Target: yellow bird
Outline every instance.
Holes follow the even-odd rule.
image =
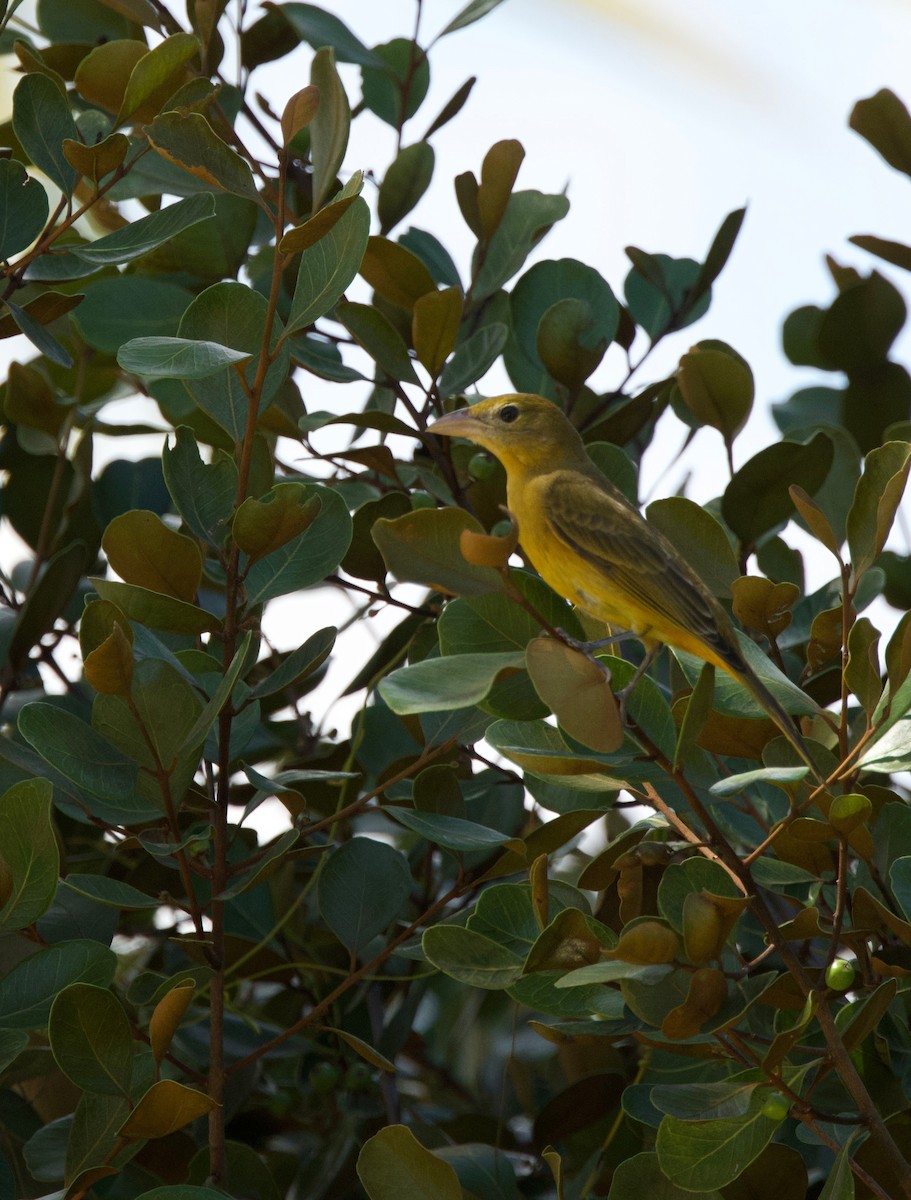
[[[593,463],[577,430],[554,403],[535,395],[515,394],[495,397],[446,415],[428,427],[434,434],[467,438],[495,454],[507,472],[507,504],[517,520],[521,545],[542,578],[565,599],[613,627],[629,631],[649,644],[666,643],[724,669],[749,691],[812,770],[818,773],[790,716],[752,670],[742,654],[733,625],[719,602],[666,537],[646,520]]]

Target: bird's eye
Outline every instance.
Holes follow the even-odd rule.
[[[513,423],[519,416],[519,408],[515,405],[511,404],[507,404],[500,409],[498,415],[499,419],[506,423]]]

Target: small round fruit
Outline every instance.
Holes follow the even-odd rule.
[[[487,454],[482,452],[478,452],[472,456],[468,464],[468,473],[474,480],[483,481],[490,479],[495,473],[497,468],[494,459]]]
[[[857,972],[852,962],[844,959],[836,958],[827,968],[825,978],[827,986],[832,990],[841,992],[847,990],[853,983]]]
[[[791,1107],[789,1099],[779,1092],[770,1092],[760,1111],[762,1116],[775,1121],[781,1121],[787,1117]]]
[[[345,1079],[345,1086],[349,1092],[363,1091],[369,1089],[372,1083],[372,1071],[366,1063],[360,1062],[354,1062],[347,1068]]]
[[[319,1093],[326,1093],[336,1089],[342,1074],[336,1065],[327,1061],[320,1061],[313,1066],[308,1075],[308,1081],[313,1090]]]

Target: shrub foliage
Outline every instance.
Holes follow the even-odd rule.
[[[4,0],[0,33],[21,67],[0,165],[1,336],[27,338],[2,387],[2,516],[30,553],[2,573],[0,791],[0,1195],[60,1200],[509,1197],[798,1197],[911,1196],[911,1051],[906,980],[911,976],[911,810],[901,774],[911,766],[911,617],[901,616],[886,640],[864,611],[877,598],[909,608],[911,557],[887,546],[911,462],[911,378],[890,353],[907,309],[887,275],[830,261],[833,298],[792,312],[784,324],[785,354],[820,377],[773,409],[782,438],[755,454],[738,440],[755,400],[751,367],[729,344],[682,332],[704,316],[745,214],[730,213],[699,259],[629,248],[630,272],[613,287],[591,264],[547,257],[541,240],[570,210],[566,195],[521,187],[522,145],[501,140],[455,177],[452,211],[474,242],[470,262],[455,262],[445,232],[409,223],[435,173],[435,138],[471,97],[471,77],[438,112],[426,105],[434,44],[476,24],[497,0],[472,0],[437,31],[417,0],[418,29],[370,48],[334,12],[307,4],[191,0],[182,16],[155,0],[38,0],[34,27]],[[605,472],[635,499],[638,461],[661,421],[723,447],[720,496],[704,507],[677,495],[647,510],[738,619],[753,666],[799,721],[819,772],[815,779],[740,688],[683,654],[664,655],[631,693],[622,731],[604,673],[567,640],[598,634],[522,563],[503,513],[503,470],[472,447],[426,434],[432,419],[477,392],[495,365],[517,391],[541,393],[566,409]],[[332,656],[343,663],[350,624],[330,624],[340,592],[387,623],[369,662],[349,662],[352,730],[335,732],[313,696]],[[851,124],[893,167],[911,176],[911,119],[898,97],[884,91],[857,104]],[[391,162],[351,161],[351,122],[388,126]],[[317,588],[284,640],[262,632],[274,600]],[[260,92],[261,69],[283,58],[305,85],[290,96]],[[899,270],[911,268],[911,247],[865,234],[855,244]],[[795,525],[830,566],[830,580],[807,588]],[[284,806],[290,829],[261,839],[248,822],[262,803]],[[117,457],[117,437],[158,434],[161,455]],[[648,379],[651,349],[669,340],[680,359],[669,378]],[[598,652],[617,686],[631,678],[638,651]]]

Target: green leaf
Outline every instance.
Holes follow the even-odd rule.
[[[67,369],[72,366],[72,357],[56,338],[48,332],[40,322],[35,320],[27,311],[7,299],[5,303],[11,317],[19,329],[42,354],[58,365]]]
[[[846,523],[848,543],[855,577],[859,577],[874,563],[883,549],[904,491],[911,468],[911,443],[898,441],[888,443],[871,451],[864,459],[864,472],[858,481]]]
[[[555,223],[565,217],[569,209],[569,201],[564,195],[548,195],[535,190],[513,192],[510,198],[504,216],[491,240],[483,263],[473,283],[472,296],[475,304],[492,295],[520,269],[531,250]]]
[[[498,6],[503,0],[470,0],[449,22],[440,33],[438,37],[457,31],[468,26],[481,19]]]
[[[58,943],[41,950],[18,963],[0,980],[0,1029],[33,1029],[45,1025],[53,1003],[58,994],[72,983],[79,982],[105,987],[113,980],[117,964],[116,956],[108,947],[95,941],[77,939]]]
[[[19,930],[33,924],[53,903],[59,871],[59,853],[51,819],[52,787],[47,780],[31,779],[16,783],[0,797],[0,863],[4,863],[7,875],[6,900],[0,910],[0,931]]]
[[[644,1152],[625,1159],[619,1163],[613,1174],[608,1200],[642,1200],[647,1197],[651,1200],[690,1200],[693,1194],[692,1190],[684,1190],[670,1181],[660,1168],[658,1156],[653,1152]],[[699,1193],[703,1200],[723,1200],[722,1194],[716,1189],[706,1190],[700,1188]]]
[[[652,1103],[658,1111],[682,1121],[713,1121],[719,1117],[741,1117],[748,1113],[758,1079],[720,1080],[703,1084],[667,1084],[652,1088]]]
[[[431,136],[455,117],[465,105],[477,80],[477,76],[471,76],[459,87],[450,99],[443,107],[425,132],[423,140],[428,140]],[[447,280],[453,284],[457,284],[458,280]]]
[[[474,930],[453,925],[440,924],[425,930],[422,939],[423,952],[431,963],[446,974],[464,984],[488,990],[502,990],[513,985],[522,975],[524,959],[496,941]]]
[[[87,288],[86,297],[72,318],[82,336],[89,345],[110,355],[116,355],[130,339],[169,338],[177,333],[181,317],[193,297],[189,291],[168,280],[136,275],[115,274],[92,282]]]
[[[758,783],[767,782],[784,786],[800,782],[806,775],[806,769],[803,765],[795,767],[766,767],[725,777],[710,786],[709,790],[713,795],[723,798],[734,795]]]
[[[525,655],[518,650],[499,653],[462,654],[430,659],[392,671],[379,685],[380,694],[392,710],[400,715],[455,710],[477,704],[485,698],[501,672],[525,668]]]
[[[165,482],[177,510],[185,523],[198,538],[217,546],[223,538],[234,512],[238,481],[237,465],[225,451],[215,451],[212,463],[204,463],[191,429],[181,424],[175,431],[175,441],[173,447],[166,443],[162,453],[162,469]]]
[[[79,176],[67,161],[62,148],[64,139],[78,140],[79,134],[67,101],[60,89],[47,75],[32,73],[25,76],[16,87],[13,98],[13,126],[16,136],[34,164],[48,176],[66,196],[70,196]]]
[[[162,156],[206,184],[261,203],[250,168],[244,160],[216,134],[205,118],[199,113],[182,114],[177,112],[166,112],[145,127],[146,136],[154,148]]]
[[[290,311],[286,329],[286,336],[304,329],[335,306],[358,272],[369,238],[370,216],[368,206],[361,196],[356,199],[325,235],[302,252]]]
[[[292,2],[281,5],[281,12],[299,38],[307,42],[315,51],[327,46],[332,48],[338,61],[369,66],[381,66],[381,60],[337,17],[314,5]]]
[[[76,1108],[66,1150],[64,1177],[71,1184],[75,1183],[82,1171],[89,1171],[103,1163],[118,1144],[117,1131],[129,1113],[129,1103],[125,1097],[86,1092],[82,1095]]]
[[[440,394],[445,397],[460,393],[481,379],[497,359],[508,339],[509,329],[504,323],[496,322],[479,329],[456,347],[453,357],[443,369],[439,383]]]
[[[278,693],[304,679],[320,667],[332,651],[338,631],[335,626],[329,626],[311,635],[306,641],[286,656],[275,669],[252,688],[251,695],[255,700]]]
[[[796,483],[811,495],[820,488],[829,472],[834,455],[833,444],[824,432],[817,432],[807,442],[787,441],[776,443],[760,451],[738,470],[723,492],[721,507],[723,518],[745,546],[752,546],[762,534],[787,521],[795,510],[788,489]]]
[[[41,702],[25,705],[19,714],[18,727],[25,740],[52,766],[81,789],[110,803],[126,805],[131,802],[138,772],[137,764],[122,754],[109,742],[79,718],[56,705]]]
[[[607,772],[611,769],[595,755],[587,757],[570,748],[557,729],[543,721],[504,721],[495,722],[488,730],[485,738],[493,748],[526,771],[545,776],[580,776],[580,786],[585,785],[598,790],[618,790],[624,785],[621,779],[613,779]]]
[[[58,1066],[72,1082],[88,1091],[111,1095],[125,1095],[128,1099],[133,1070],[133,1042],[130,1024],[122,1005],[109,989],[77,982],[64,989],[57,997],[51,1009],[48,1027],[50,1045]]]
[[[352,533],[352,522],[345,502],[337,491],[320,485],[306,484],[306,495],[318,497],[321,506],[313,523],[302,533],[277,550],[267,555],[252,565],[246,577],[246,595],[248,606],[253,606],[271,598],[310,586],[321,581],[338,567],[350,544]]]
[[[86,564],[86,546],[80,542],[75,542],[52,556],[27,596],[16,618],[7,652],[9,661],[17,667],[24,663],[32,647],[36,646],[42,636],[50,630],[72,600],[81,580]]]
[[[713,594],[727,598],[731,595],[731,585],[742,572],[726,532],[708,510],[682,496],[670,496],[660,500],[654,500],[645,511],[650,523],[655,525],[677,548]]]
[[[182,733],[178,754],[196,749],[202,744],[231,696],[237,681],[246,664],[253,636],[252,631],[248,630],[243,636],[231,662],[221,679],[215,692],[188,731]]]
[[[144,1093],[118,1132],[119,1136],[132,1139],[163,1138],[211,1111],[217,1105],[207,1094],[169,1079],[164,1079],[156,1082]]]
[[[418,385],[419,381],[403,337],[386,316],[378,309],[371,305],[341,301],[336,307],[336,317],[349,331],[382,371],[392,379],[404,381]]]
[[[202,554],[197,542],[169,527],[157,514],[147,510],[133,509],[122,514],[109,523],[102,540],[102,546],[112,569],[127,583],[184,601],[190,605],[193,601],[201,583],[203,564]]]
[[[661,1170],[674,1184],[688,1191],[721,1188],[730,1183],[759,1155],[772,1138],[781,1122],[763,1115],[761,1109],[767,1097],[767,1089],[759,1088],[753,1095],[747,1112],[742,1116],[703,1121],[682,1120],[668,1115],[663,1119],[658,1131],[656,1149]]]
[[[250,360],[243,373],[243,382],[234,367],[224,365],[218,373],[207,372],[205,378],[195,378],[185,386],[196,403],[239,444],[244,440],[250,401],[247,392],[256,380],[269,308],[266,296],[238,281],[222,281],[207,288],[196,297],[183,314],[178,330],[181,338],[213,340],[232,349]],[[287,378],[290,362],[288,348],[279,346],[283,336],[281,323],[276,316],[273,322],[269,350],[276,357],[267,370],[261,393],[258,397],[258,412],[262,413]]]
[[[248,891],[262,880],[264,873],[270,870],[274,863],[285,857],[295,844],[300,836],[297,829],[292,829],[277,837],[264,851],[254,864],[247,870],[232,877],[232,882],[220,895],[221,899],[229,899]]]
[[[122,165],[130,146],[129,139],[123,133],[113,133],[102,140],[89,146],[81,142],[66,140],[63,145],[64,153],[69,163],[82,175],[96,185]]]
[[[830,1170],[823,1188],[819,1196],[819,1200],[855,1200],[855,1181],[851,1166],[851,1157],[852,1145],[855,1139],[853,1135],[840,1149]]]
[[[443,509],[420,509],[393,520],[378,519],[373,526],[373,537],[391,574],[401,581],[422,583],[435,589],[462,595],[480,595],[487,592],[503,590],[502,576],[492,568],[474,566],[463,558],[459,547],[461,532],[467,529],[477,533],[484,533],[479,523],[464,510],[450,507]]]
[[[317,495],[307,495],[306,485],[296,482],[278,483],[260,499],[249,496],[237,507],[232,525],[232,539],[252,563],[280,549],[294,538],[304,533],[314,521],[320,509],[320,501]]]
[[[706,257],[689,291],[689,298],[691,303],[699,300],[708,292],[726,264],[730,256],[746,215],[746,208],[741,208],[732,212],[727,215],[718,230]]]
[[[91,577],[90,582],[101,597],[117,605],[127,617],[153,628],[195,635],[221,629],[221,621],[215,615],[196,606],[142,587],[98,577]]]
[[[96,241],[70,247],[68,252],[93,267],[125,263],[150,252],[173,238],[183,231],[215,216],[215,199],[211,194],[205,193],[186,198],[137,220]]]
[[[200,40],[192,34],[180,32],[165,38],[136,63],[130,75],[115,122],[115,128],[144,108],[151,110],[148,115],[154,115],[181,84],[184,66],[201,51]]]
[[[397,129],[418,110],[427,93],[430,79],[429,61],[425,52],[407,37],[397,37],[384,44],[374,46],[373,51],[381,63],[378,67],[362,67],[362,89],[363,101],[367,108],[386,123]]]
[[[534,392],[552,388],[548,375],[572,388],[578,387],[597,365],[606,347],[617,334],[621,310],[611,288],[596,270],[574,259],[565,258],[537,263],[518,280],[510,297],[514,340],[507,348],[505,358],[510,377],[518,390]],[[574,376],[572,363],[577,358],[583,363]],[[553,371],[561,361],[563,366],[556,375]]]
[[[282,237],[279,244],[279,251],[284,255],[296,254],[309,248],[324,237],[350,208],[362,189],[362,173],[358,171],[332,201],[313,215],[287,231]],[[351,184],[356,180],[356,186],[352,189]]]
[[[45,226],[49,213],[47,193],[39,181],[30,177],[22,164],[12,159],[2,159],[0,163],[0,261],[5,261],[15,254],[28,248]]]
[[[427,840],[446,849],[461,852],[485,851],[513,840],[509,835],[475,822],[441,813],[420,811],[402,808],[388,808],[387,813],[395,818],[398,822]]]
[[[856,235],[849,238],[849,242],[886,261],[905,270],[911,270],[911,248],[906,244],[872,235]]]
[[[138,910],[157,907],[160,903],[160,898],[149,896],[127,883],[101,875],[86,873],[72,873],[61,883],[62,887],[76,894],[87,897],[101,904],[122,910]]]
[[[312,210],[315,214],[334,190],[336,178],[347,148],[351,121],[350,106],[335,64],[336,54],[330,46],[318,49],[311,63],[310,82],[320,89],[320,105],[309,127],[311,160],[313,171],[312,189],[313,195]]]
[[[875,271],[867,278],[862,278],[840,292],[820,321],[817,334],[819,351],[829,367],[852,373],[859,373],[884,362],[890,348],[905,322],[907,311],[903,298],[893,284]]]
[[[673,330],[682,328],[692,323],[704,314],[710,304],[710,288],[697,301],[690,300],[701,271],[700,265],[690,258],[675,259],[665,254],[647,254],[633,247],[627,247],[626,252],[635,266],[625,280],[625,294],[630,315],[636,323],[644,328],[654,343]]]
[[[888,88],[883,88],[870,97],[857,101],[848,120],[850,127],[868,141],[892,167],[911,176],[911,116],[901,99]]]
[[[676,385],[688,410],[700,425],[707,425],[718,430],[729,445],[743,428],[750,414],[755,394],[753,375],[748,363],[725,343],[710,339],[696,343],[680,360],[676,376]]]
[[[378,202],[378,213],[380,221],[380,231],[384,236],[415,207],[430,185],[435,163],[435,155],[433,149],[427,141],[419,141],[401,150],[386,172],[379,189]]]
[[[412,882],[410,870],[404,856],[386,844],[367,837],[356,837],[334,849],[330,854],[319,877],[317,895],[320,913],[341,942],[353,953],[360,951],[375,937],[384,931],[400,913],[411,891]]]
[[[431,1196],[436,1200],[462,1200],[463,1193],[456,1171],[420,1144],[409,1129],[402,1125],[388,1125],[366,1141],[360,1151],[357,1162],[358,1176],[370,1200],[427,1200]]]

